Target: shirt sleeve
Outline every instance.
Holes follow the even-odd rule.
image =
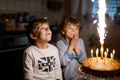
[[[24,76],[24,80],[34,80],[33,77],[33,71],[32,64],[32,60],[30,56],[29,54],[28,56],[28,52],[24,52],[23,57],[23,66]]]
[[[87,53],[86,55],[85,45],[83,39],[80,39],[78,45],[80,48],[81,52],[80,56],[79,54],[77,58],[80,63],[84,62],[82,61],[86,59],[87,59]]]
[[[59,80],[63,80],[62,74],[61,63],[60,65],[60,60],[57,48],[56,49],[56,53],[57,51],[55,62],[55,72],[56,80],[58,79]]]
[[[70,55],[67,49],[65,50],[64,44],[60,42],[57,42],[56,45],[58,49],[60,58],[60,61],[63,67],[67,66],[67,65],[73,58],[71,54]]]

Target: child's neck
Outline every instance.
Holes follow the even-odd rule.
[[[44,48],[48,48],[48,43],[43,43],[37,42],[35,45],[39,48],[46,49]]]
[[[67,43],[69,44],[71,40],[72,39],[64,38]]]

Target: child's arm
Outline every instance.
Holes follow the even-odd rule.
[[[58,50],[56,48],[56,54],[57,52],[55,59],[56,57],[55,62],[55,70],[56,80],[63,80],[62,73],[62,71],[60,62]]]
[[[74,34],[74,35],[70,42],[70,46],[68,48],[68,52],[71,53],[74,51],[75,51],[76,55],[79,55],[80,53],[80,49],[78,47],[78,38],[79,38],[78,34]]]
[[[80,50],[80,52],[77,56],[78,61],[81,63],[83,62],[83,60],[87,59],[87,56],[84,43],[83,39],[79,39],[78,46],[78,47]]]
[[[75,52],[77,56],[81,54],[81,52],[78,46],[77,45],[74,49]]]
[[[24,77],[25,80],[33,80],[33,74],[32,61],[29,55],[28,56],[26,52],[24,52],[23,57],[23,65]]]
[[[56,45],[59,52],[60,61],[63,67],[67,66],[67,65],[69,62],[70,60],[71,62],[72,56],[68,51],[68,48],[62,40],[61,40],[57,42]]]

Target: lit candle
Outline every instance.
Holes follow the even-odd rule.
[[[107,58],[107,52],[106,50],[104,54],[105,58]]]
[[[112,53],[113,57],[114,59],[115,52],[114,48],[113,50],[113,55]]]
[[[113,48],[113,56],[115,54],[115,50]]]
[[[106,51],[108,55],[108,50],[109,52],[108,47],[106,50]]]
[[[99,51],[97,47],[96,52],[96,57],[98,57],[98,53]]]
[[[110,54],[111,58],[112,60],[113,58],[113,53]]]
[[[91,57],[93,57],[93,49],[91,49]]]
[[[110,54],[111,60],[112,61],[110,61],[112,65],[113,55],[113,53]]]
[[[107,53],[107,51],[104,52],[105,59],[104,60],[104,65],[106,63]]]
[[[97,63],[98,61],[98,55],[99,49],[97,47],[96,51]]]

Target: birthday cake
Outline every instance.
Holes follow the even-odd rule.
[[[95,70],[95,75],[97,71],[100,75],[101,73],[98,72],[104,72],[105,73],[106,71],[108,75],[109,73],[108,72],[115,72],[115,73],[119,71],[120,69],[120,64],[117,60],[109,58],[102,57],[104,58],[98,57],[91,57],[93,58],[89,58],[84,61],[83,62],[83,67],[87,70],[85,71],[94,72]]]

